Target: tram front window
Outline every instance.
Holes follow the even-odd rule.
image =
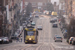
[[[27,31],[27,35],[31,35],[30,36],[34,35],[34,31]]]

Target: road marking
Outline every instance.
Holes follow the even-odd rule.
[[[44,44],[40,45],[36,48],[36,50],[40,50],[38,49]]]
[[[53,45],[52,47],[52,43],[50,46],[52,50],[54,50]]]
[[[54,46],[56,48],[58,48],[63,49],[61,48],[68,49],[74,49],[74,46],[67,46],[69,45],[63,46],[59,45],[59,46],[53,44],[55,43],[51,43],[53,47]]]
[[[49,45],[49,43],[44,43],[44,45]]]
[[[20,49],[18,50],[23,50],[27,48],[33,46],[31,45],[28,46]]]

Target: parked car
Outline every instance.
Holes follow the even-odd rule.
[[[70,44],[74,45],[75,43],[75,37],[70,37],[69,41],[69,45]]]
[[[67,32],[63,33],[64,38],[67,38],[67,33],[65,33]]]
[[[61,23],[60,27],[61,31],[64,29],[66,29],[66,25],[63,23]]]
[[[70,37],[69,40],[69,44],[72,44],[73,37]]]
[[[73,37],[72,44],[73,45],[75,45],[75,37]]]
[[[8,37],[3,37],[3,43],[9,43],[10,42]]]
[[[16,35],[12,35],[11,38],[12,39],[16,40],[17,36]]]
[[[0,44],[4,43],[3,42],[3,37],[0,37]]]
[[[53,23],[53,27],[56,27],[57,29],[58,25],[57,23]]]
[[[55,42],[59,41],[62,42],[62,37],[58,36],[54,38]]]

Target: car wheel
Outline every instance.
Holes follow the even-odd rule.
[[[56,42],[56,41],[55,40],[55,42]]]
[[[62,42],[62,41],[61,40],[61,42]]]

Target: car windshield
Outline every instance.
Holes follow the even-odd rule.
[[[32,24],[35,24],[35,22],[32,22]]]
[[[3,39],[8,39],[8,37],[4,37]]]
[[[58,24],[53,24],[56,25]]]
[[[27,31],[27,35],[31,35],[29,36],[34,35],[34,31]]]

